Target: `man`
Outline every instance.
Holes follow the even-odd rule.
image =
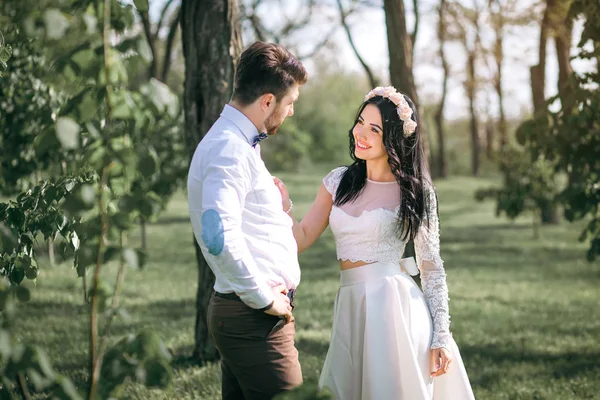
[[[237,65],[232,99],[197,148],[191,163],[188,180],[188,198],[191,221],[196,239],[216,279],[208,310],[208,327],[222,358],[222,398],[226,400],[241,399],[267,399],[301,384],[302,376],[294,341],[295,327],[292,315],[293,295],[300,279],[300,271],[297,258],[297,246],[292,233],[292,221],[282,208],[282,198],[260,156],[260,141],[275,133],[286,118],[293,114],[300,87],[307,81],[307,72],[295,57],[280,45],[256,42],[244,51]]]

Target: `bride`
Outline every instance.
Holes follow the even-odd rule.
[[[458,349],[451,335],[446,277],[439,249],[439,226],[436,195],[426,168],[414,102],[391,87],[377,87],[367,94],[349,136],[353,163],[347,167],[336,168],[325,177],[312,207],[300,223],[294,221],[294,233],[300,252],[312,245],[329,224],[334,235],[341,269],[339,290],[335,302],[331,340],[318,386],[329,388],[337,399],[346,400],[356,399],[373,400],[399,399],[408,400],[459,400],[475,399]],[[278,178],[274,178],[283,198],[283,208],[291,215],[292,202],[284,185]],[[412,258],[401,258],[409,238],[415,241],[416,267]],[[420,272],[423,292],[410,276]]]

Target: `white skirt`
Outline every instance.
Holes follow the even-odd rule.
[[[398,264],[380,262],[347,270],[341,271],[340,286],[335,302],[332,332],[329,348],[320,378],[319,387],[327,387],[339,400],[386,400],[390,399],[415,400],[471,400],[474,396],[458,348],[453,339],[450,344],[452,359],[448,372],[440,377],[431,378],[429,362],[432,327],[431,316],[422,292],[414,281]]]

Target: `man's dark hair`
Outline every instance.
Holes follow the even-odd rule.
[[[242,54],[237,64],[234,82],[233,99],[243,105],[248,105],[264,94],[271,93],[275,96],[278,102],[285,96],[290,87],[296,83],[301,85],[307,82],[308,75],[303,65],[296,57],[283,47],[277,44],[267,43],[258,41],[247,48]]]

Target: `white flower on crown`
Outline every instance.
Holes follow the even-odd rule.
[[[388,86],[384,87],[377,87],[370,91],[365,97],[364,102],[374,97],[379,96],[386,98],[393,102],[396,107],[398,115],[403,124],[404,137],[410,137],[415,131],[417,127],[417,123],[412,118],[413,111],[403,95],[396,90],[393,86]]]

